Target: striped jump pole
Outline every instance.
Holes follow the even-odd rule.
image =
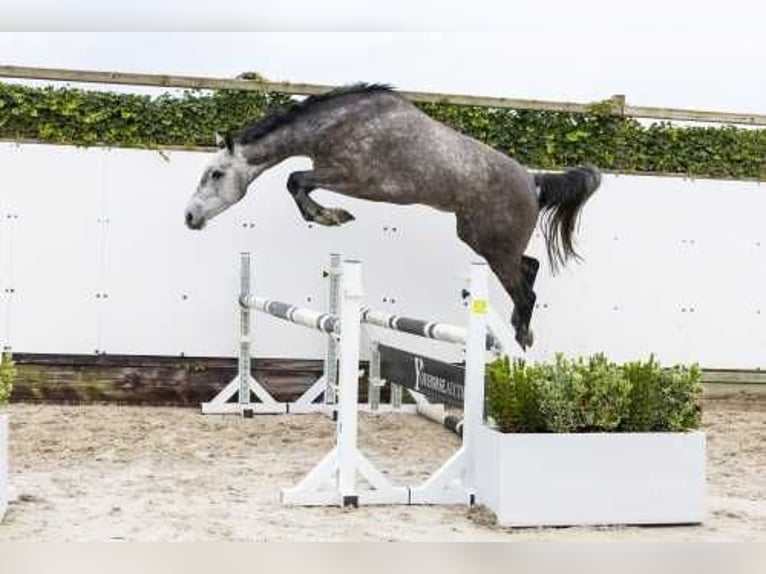
[[[361,317],[363,323],[416,336],[459,345],[465,345],[468,337],[468,332],[466,328],[449,324],[403,316],[373,310],[368,308],[364,308]],[[488,332],[485,337],[486,350],[499,351],[504,346],[493,334]]]
[[[436,321],[425,320],[378,311],[366,307],[362,309],[361,318],[362,323],[386,329],[457,345],[466,346],[469,335],[469,330],[462,327]],[[380,403],[379,398],[383,381],[380,377],[380,359],[376,343],[372,344],[370,367],[370,381],[368,390],[369,400],[369,407],[372,412],[379,410]],[[423,400],[418,403],[416,411],[436,421],[449,418],[449,425],[455,426],[454,421],[438,409],[434,410],[435,405],[428,405],[427,401]],[[391,394],[390,407],[396,411],[402,410],[403,389],[401,385],[392,383],[390,390]],[[500,352],[504,346],[501,341],[486,329],[485,339],[486,349],[495,353]]]
[[[280,301],[267,299],[259,296],[249,295],[241,300],[242,306],[248,309],[253,309],[291,323],[320,331],[327,334],[340,333],[340,318],[336,315],[300,307]]]

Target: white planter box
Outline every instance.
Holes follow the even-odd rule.
[[[9,497],[8,464],[8,415],[4,414],[0,414],[0,520],[1,522],[7,508]]]
[[[534,526],[616,524],[677,524],[702,522],[705,516],[705,436],[702,432],[678,433],[514,434],[503,434],[482,425],[477,434],[477,501],[490,507],[497,516],[499,524],[507,526]]]

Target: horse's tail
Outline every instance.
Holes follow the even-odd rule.
[[[542,229],[552,270],[556,272],[571,257],[579,259],[573,245],[573,235],[582,208],[586,201],[599,186],[601,181],[600,171],[594,166],[587,165],[573,168],[559,174],[535,173],[535,183],[539,190],[539,204],[543,218]]]

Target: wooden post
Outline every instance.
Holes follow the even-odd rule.
[[[625,117],[626,105],[626,95],[617,94],[612,96],[610,100],[612,105],[612,110],[613,114],[621,117]]]

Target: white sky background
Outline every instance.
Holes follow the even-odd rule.
[[[81,29],[157,29],[266,30],[280,28],[294,32],[141,33],[121,32],[102,33],[0,32],[0,63],[7,64],[232,77],[243,70],[256,70],[270,79],[335,84],[362,80],[386,82],[403,89],[576,101],[600,100],[622,92],[632,104],[766,113],[766,3],[762,0],[691,1],[678,0],[535,2],[476,0],[469,2],[378,0],[370,2],[296,0],[275,2],[220,0],[202,5],[183,1],[134,0],[120,3],[103,0],[0,0],[5,10],[1,27],[59,30],[79,24]],[[309,32],[309,30],[365,30],[361,32]],[[433,32],[414,31],[425,26]]]

